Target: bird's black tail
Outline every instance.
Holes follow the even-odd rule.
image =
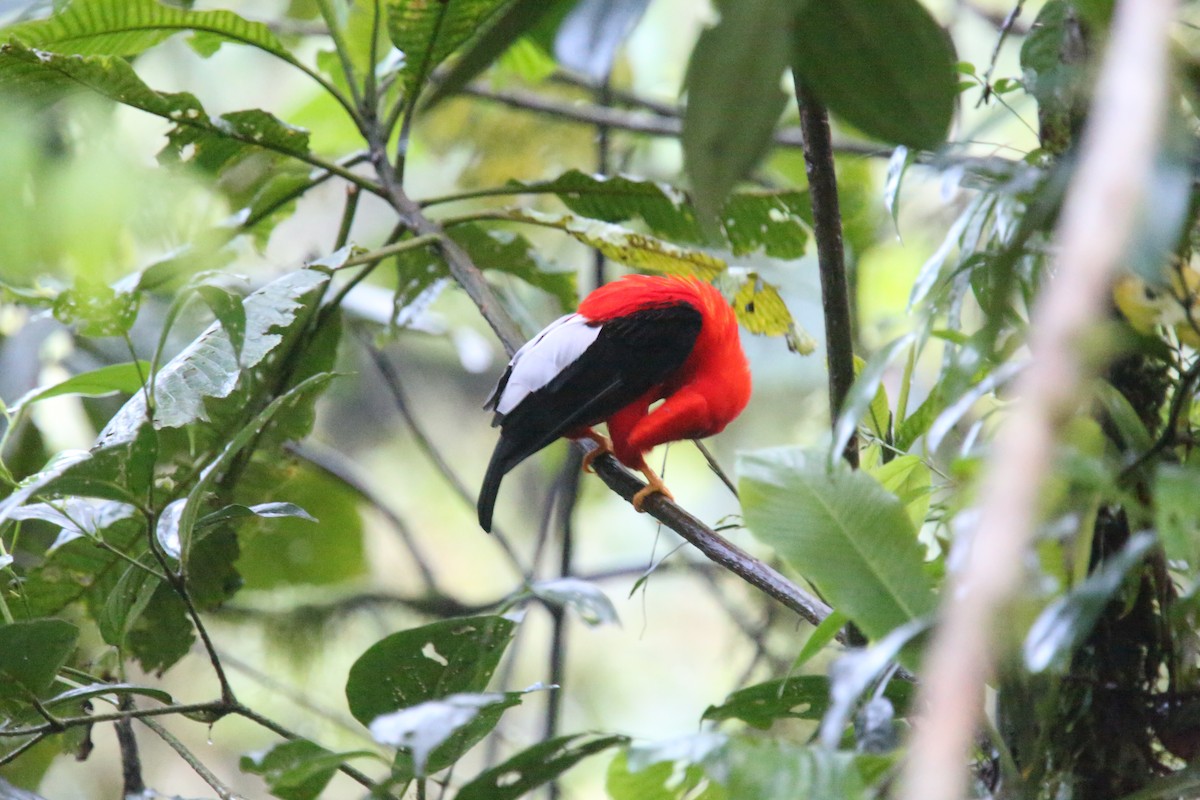
[[[480,491],[477,504],[478,517],[480,525],[486,532],[490,533],[492,526],[493,511],[502,479],[515,464],[511,459],[513,449],[511,440],[506,438],[502,435],[494,451],[488,466]]]

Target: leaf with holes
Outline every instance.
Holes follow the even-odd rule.
[[[390,0],[387,5],[387,29],[393,43],[405,56],[405,63],[401,76],[411,90],[411,82],[422,76],[426,76],[452,53],[488,25],[491,19],[513,4],[508,0],[444,0],[438,3],[425,0]]]
[[[790,350],[808,356],[816,349],[815,341],[802,327],[798,326],[775,286],[762,280],[756,273],[750,272],[735,293],[732,304],[739,323],[749,331],[761,335],[785,337]]]
[[[516,624],[507,618],[495,616],[478,616],[443,621],[395,633],[381,640],[366,650],[351,667],[346,686],[346,695],[351,713],[366,726],[381,715],[456,693],[484,691],[505,649],[515,635]]]

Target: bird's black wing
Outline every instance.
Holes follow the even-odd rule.
[[[499,421],[502,433],[485,478],[479,504],[481,522],[490,522],[491,508],[502,477],[522,461],[570,431],[601,422],[667,378],[684,363],[692,351],[703,323],[700,310],[684,302],[650,307],[604,322],[595,341],[546,385],[532,392]]]

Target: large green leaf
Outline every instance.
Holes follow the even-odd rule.
[[[731,798],[753,798],[757,800],[793,800],[797,798],[828,798],[832,800],[850,800],[878,796],[873,789],[875,783],[884,777],[892,764],[891,758],[858,754],[817,746],[800,746],[789,742],[741,738],[733,740],[706,765],[710,775],[718,776]]]
[[[120,392],[131,395],[141,389],[144,380],[148,377],[149,363],[144,361],[109,365],[75,375],[52,385],[39,387],[31,390],[16,401],[9,409],[9,415],[20,409],[49,398],[70,395],[77,395],[89,397],[100,397]]]
[[[28,621],[19,621],[0,626],[0,688],[0,695],[19,694],[22,689],[37,695],[47,691],[57,672],[74,650],[79,631],[74,625],[59,619],[40,619]]]
[[[755,3],[734,1],[720,4],[720,22],[702,32],[692,54],[686,79],[688,94],[682,137],[686,171],[690,179],[697,209],[705,223],[715,222],[732,188],[752,170],[769,149],[774,128],[787,99],[781,89],[781,78],[790,56],[788,34],[794,15],[792,3],[787,0],[767,0]]]
[[[831,706],[830,679],[824,676],[806,675],[772,680],[750,686],[732,693],[719,705],[707,707],[702,719],[716,721],[738,719],[758,729],[767,730],[776,720],[787,719],[821,720]],[[914,688],[912,684],[893,680],[887,686],[886,697],[902,709],[906,709],[911,701]]]
[[[498,765],[486,770],[461,787],[456,796],[456,800],[514,800],[555,779],[586,757],[628,741],[627,736],[576,734],[547,740],[530,747]]]
[[[902,503],[869,475],[851,470],[839,461],[830,462],[828,454],[785,448],[746,454],[739,459],[740,491],[746,523],[755,536],[773,547],[794,569],[806,576],[837,609],[847,614],[867,635],[877,639],[902,624],[931,612],[936,604],[933,586],[923,568],[922,549],[916,539],[916,532]]]
[[[293,57],[266,24],[247,20],[230,11],[188,11],[151,0],[72,0],[63,10],[45,19],[22,23],[2,31],[6,37],[11,36],[28,46],[68,54],[93,55],[134,56],[180,31],[192,31],[254,46],[290,61]]]
[[[530,182],[510,181],[509,186],[516,190],[553,193],[572,211],[581,216],[612,223],[641,220],[654,235],[676,242],[703,243],[707,241],[689,196],[664,183],[621,176],[589,176],[577,170],[571,170],[550,181]],[[771,191],[760,190],[733,193],[724,204],[718,220],[719,245],[739,256],[760,252],[775,258],[792,259],[804,256],[811,226],[811,205],[806,191],[790,190]]]
[[[957,94],[956,56],[950,38],[918,0],[816,0],[802,3],[795,21],[793,68],[826,107],[869,136],[915,148],[932,149],[944,142],[954,113]]]

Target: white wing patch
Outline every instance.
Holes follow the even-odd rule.
[[[510,374],[502,392],[493,399],[493,406],[498,413],[504,415],[509,413],[530,394],[545,386],[585,352],[594,342],[599,334],[601,325],[590,326],[586,318],[578,314],[571,314],[560,318],[548,326],[515,353],[509,365]]]

